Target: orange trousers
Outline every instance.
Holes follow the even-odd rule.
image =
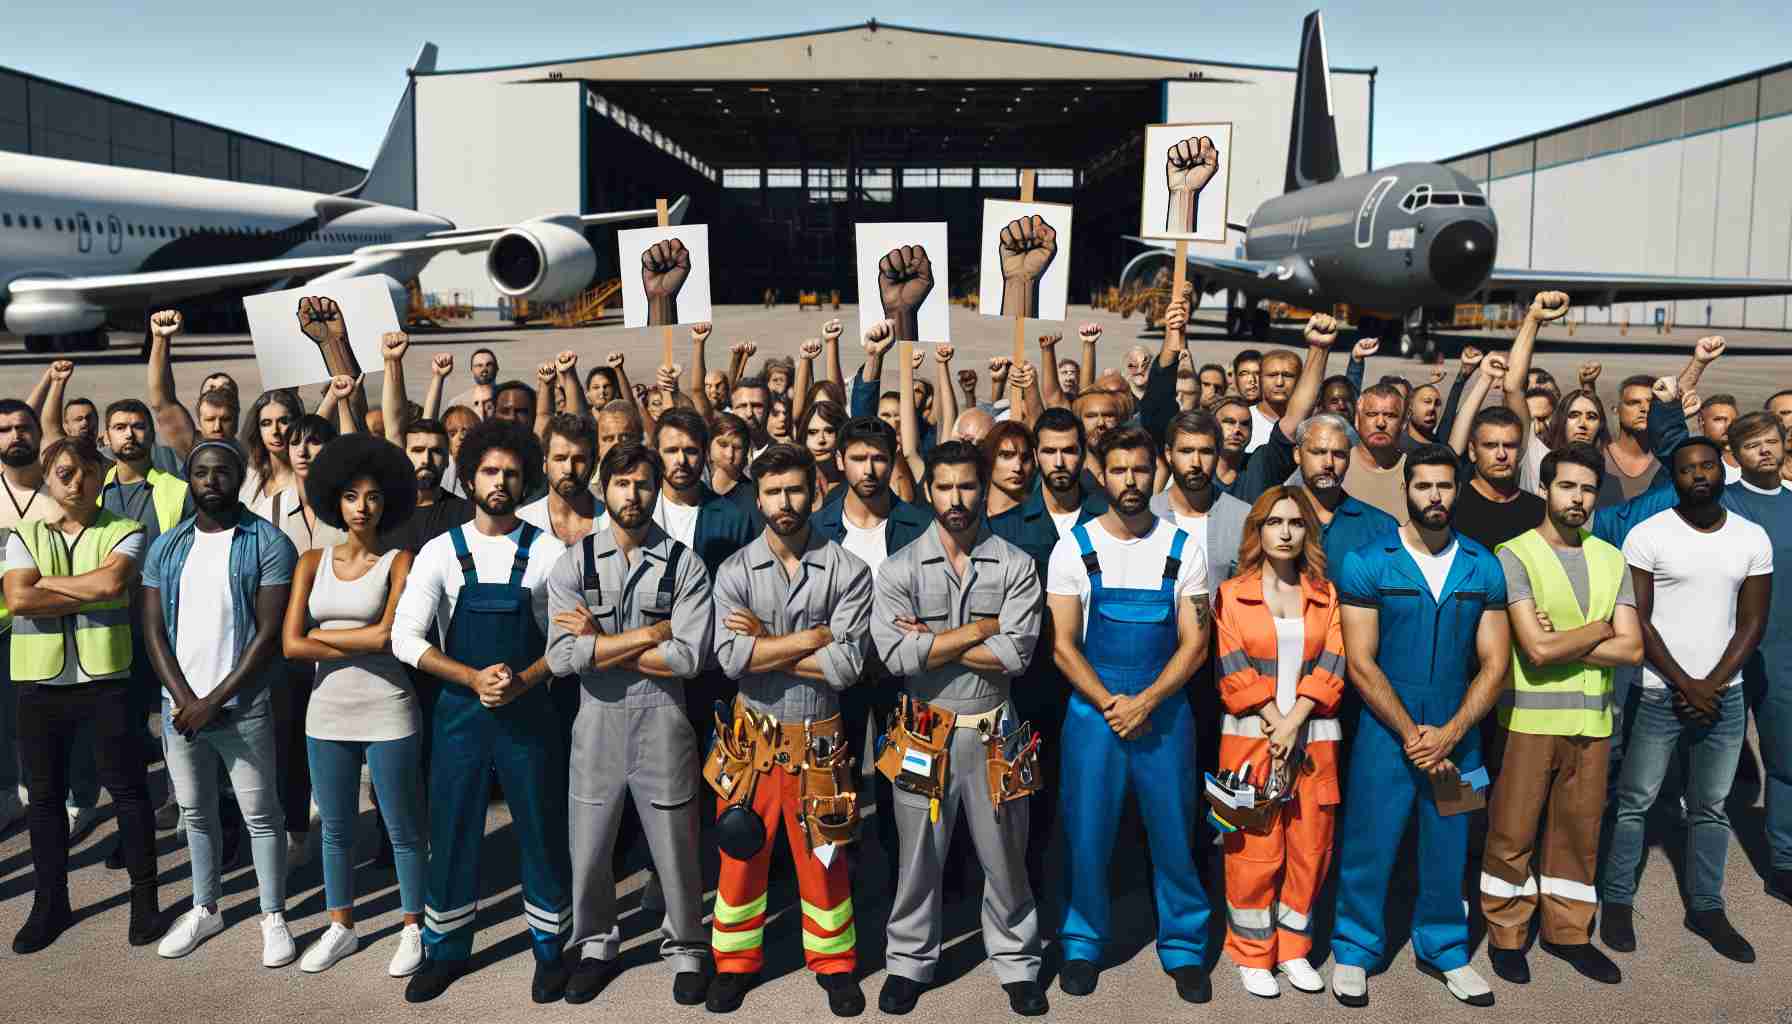
[[[712,930],[712,950],[717,972],[754,974],[762,969],[769,861],[781,819],[793,857],[799,889],[805,962],[817,974],[848,973],[856,968],[856,934],[846,851],[837,847],[831,864],[825,868],[813,855],[799,820],[800,802],[800,776],[776,767],[757,778],[751,808],[764,823],[767,839],[756,855],[744,861],[722,854]],[[718,799],[718,814],[727,805]]]
[[[1262,835],[1241,830],[1224,836],[1227,931],[1225,949],[1236,965],[1272,969],[1277,963],[1307,956],[1312,948],[1312,908],[1329,870],[1340,794],[1335,756],[1334,742],[1309,744],[1314,764],[1297,778],[1294,798],[1285,804],[1277,820]],[[1268,740],[1228,735],[1221,739],[1221,765],[1268,764]]]

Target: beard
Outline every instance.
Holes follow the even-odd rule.
[[[1129,516],[1141,514],[1148,506],[1148,500],[1143,490],[1135,487],[1128,487],[1113,499],[1113,505],[1122,515]]]
[[[807,511],[800,514],[793,511],[784,511],[767,518],[767,524],[778,537],[788,538],[802,531],[808,524],[809,517]]]
[[[588,481],[583,486],[577,477],[569,474],[552,482],[552,491],[562,498],[569,500],[575,497],[583,489],[588,488]]]
[[[427,463],[422,466],[414,468],[414,476],[417,488],[421,491],[429,491],[435,489],[441,482],[441,471],[436,468],[433,463]]]
[[[517,499],[504,488],[497,488],[478,498],[478,503],[480,508],[489,515],[496,517],[509,515],[516,509]]]
[[[1064,493],[1074,488],[1078,479],[1077,474],[1067,469],[1056,469],[1047,471],[1042,475],[1046,487],[1056,493]]]
[[[697,481],[699,477],[699,470],[695,467],[683,464],[666,466],[665,473],[665,483],[669,488],[681,491],[692,487]]]
[[[192,495],[196,507],[201,511],[214,518],[228,511],[236,501],[235,495],[227,492],[201,492],[195,491]]]
[[[974,520],[971,510],[963,506],[953,505],[939,515],[939,519],[949,532],[961,533],[969,529]]]
[[[649,517],[645,507],[638,505],[626,505],[620,509],[610,508],[609,512],[613,520],[624,529],[633,530],[643,525]]]
[[[39,457],[39,451],[37,446],[20,441],[0,450],[0,463],[15,469],[22,469],[35,465]]]
[[[1308,476],[1303,470],[1302,478],[1308,488],[1315,492],[1332,492],[1341,487],[1341,476],[1327,471]]]
[[[1576,530],[1585,525],[1589,518],[1588,510],[1578,507],[1558,511],[1551,509],[1549,513],[1551,519],[1560,531]]]
[[[1177,483],[1184,491],[1197,492],[1205,490],[1210,484],[1212,480],[1212,475],[1197,463],[1191,466],[1185,471],[1178,471],[1174,474]]]
[[[1702,482],[1696,482],[1685,489],[1677,489],[1678,498],[1682,504],[1694,506],[1707,506],[1715,503],[1721,498],[1726,486],[1725,480],[1720,475],[1711,485],[1708,491],[1702,489]]]
[[[885,486],[885,482],[875,473],[868,472],[862,477],[854,481],[850,485],[854,493],[858,495],[862,500],[871,500],[878,496]]]
[[[1453,520],[1453,506],[1439,505],[1420,506],[1413,503],[1409,497],[1407,504],[1410,519],[1426,529],[1437,530],[1449,527]]]

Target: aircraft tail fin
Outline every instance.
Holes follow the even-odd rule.
[[[412,209],[416,209],[415,75],[434,71],[438,52],[436,44],[425,41],[408,71],[405,90],[389,124],[386,134],[365,178],[356,186],[339,194],[345,197]]]
[[[1321,13],[1315,11],[1308,14],[1303,23],[1284,190],[1288,192],[1333,180],[1340,174],[1341,164],[1334,117]]]

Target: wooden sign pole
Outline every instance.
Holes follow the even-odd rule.
[[[1011,376],[1025,358],[1026,350],[1026,331],[1025,316],[1024,312],[1016,315],[1014,325],[1013,348],[1010,371]],[[1020,201],[1024,203],[1034,202],[1035,174],[1034,170],[1026,170],[1021,173],[1021,184]]]
[[[673,366],[674,327],[669,324],[664,327],[663,343],[662,366]],[[657,223],[658,227],[663,228],[669,227],[669,219],[668,202],[664,197],[656,200]]]
[[[898,341],[899,385],[898,392],[912,406],[914,402],[914,376],[913,357],[915,341]]]
[[[1177,301],[1187,280],[1187,268],[1188,242],[1184,240],[1177,240],[1175,247],[1175,254],[1171,302]]]

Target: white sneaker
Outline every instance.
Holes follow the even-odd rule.
[[[15,822],[23,819],[26,815],[26,804],[13,789],[9,788],[4,791],[0,791],[0,831],[4,831]]]
[[[1261,998],[1275,998],[1281,995],[1279,985],[1273,973],[1269,970],[1241,965],[1238,968],[1241,980],[1247,992]]]
[[[358,938],[354,930],[333,921],[324,934],[308,948],[300,963],[301,970],[306,973],[320,973],[358,950]]]
[[[1494,1000],[1490,986],[1472,966],[1465,965],[1442,973],[1448,989],[1452,996],[1465,1003],[1478,1006],[1488,1006],[1493,1004]]]
[[[1277,970],[1286,977],[1297,990],[1308,993],[1317,993],[1324,990],[1324,981],[1305,957],[1280,962],[1277,966]]]
[[[295,839],[289,834],[286,853],[286,868],[288,875],[311,862],[312,856],[310,838],[313,833],[308,832],[303,834],[303,838]]]
[[[1366,971],[1363,967],[1351,965],[1335,964],[1331,976],[1331,990],[1340,1003],[1352,1007],[1366,1006],[1368,1001],[1366,978]]]
[[[159,831],[166,831],[175,829],[181,824],[181,814],[178,802],[170,795],[156,810],[154,816],[155,827]]]
[[[291,962],[296,954],[296,948],[282,913],[268,913],[261,918],[261,925],[264,941],[264,950],[263,961],[264,967],[275,968],[283,966]]]
[[[222,916],[197,905],[181,916],[170,929],[159,944],[157,951],[160,956],[166,958],[178,958],[186,956],[206,940],[223,930]]]
[[[406,924],[401,930],[398,947],[390,963],[388,972],[391,977],[406,977],[416,972],[420,967],[424,958],[424,949],[420,925]]]
[[[69,829],[69,842],[71,847],[85,837],[104,818],[104,813],[97,807],[68,809]]]

